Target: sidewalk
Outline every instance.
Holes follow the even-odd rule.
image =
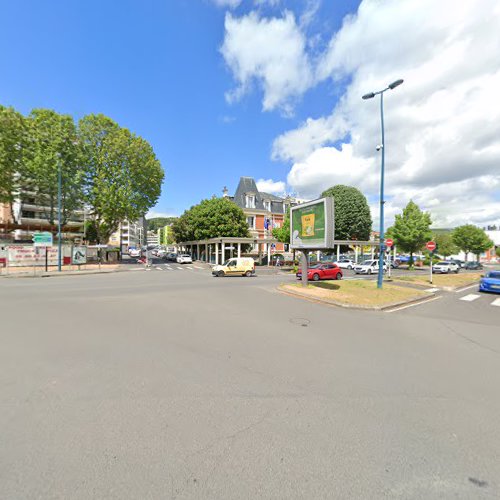
[[[103,264],[100,266],[97,264],[88,264],[80,266],[72,265],[63,266],[61,272],[58,271],[57,266],[49,266],[46,272],[44,266],[14,267],[8,267],[0,268],[0,278],[22,278],[45,277],[56,276],[79,275],[117,272],[130,270],[130,265],[116,264]]]

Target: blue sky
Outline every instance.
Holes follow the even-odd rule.
[[[357,186],[367,197],[377,226],[380,158],[374,147],[381,141],[377,100],[361,101],[362,95],[403,77],[406,83],[386,95],[386,226],[411,198],[431,213],[435,226],[450,227],[464,223],[500,223],[500,108],[494,105],[500,83],[500,61],[496,50],[500,43],[500,8],[495,0],[462,0],[458,6],[455,0],[221,0],[30,0],[16,1],[0,0],[0,102],[27,114],[34,107],[51,108],[78,118],[89,113],[103,113],[150,141],[167,174],[155,213],[177,215],[202,199],[221,194],[225,184],[232,194],[241,175],[265,180],[268,192],[292,192],[303,198],[315,198],[325,189],[337,183]]]
[[[224,94],[234,86],[233,78],[219,50],[224,40],[224,20],[226,11],[207,0],[128,0],[102,1],[52,0],[48,2],[33,1],[1,2],[0,59],[2,74],[0,81],[0,102],[27,114],[33,107],[44,107],[71,114],[77,119],[88,113],[104,113],[148,140],[152,145],[166,172],[162,195],[155,209],[159,213],[178,214],[202,198],[220,194],[224,184],[233,192],[241,175],[284,180],[288,170],[288,164],[270,159],[272,141],[277,135],[299,123],[311,112],[318,114],[331,107],[335,97],[326,89],[308,94],[300,103],[293,117],[286,117],[278,111],[262,112],[259,90],[246,96],[240,102],[228,104]],[[340,8],[323,8],[330,26],[338,26],[347,9],[355,6],[355,2],[337,2]],[[303,2],[289,2],[299,12],[304,8]],[[260,9],[264,15],[281,9]],[[242,6],[235,13],[249,10]]]

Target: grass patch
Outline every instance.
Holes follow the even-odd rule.
[[[443,287],[445,286],[458,288],[475,282],[479,282],[480,277],[485,272],[480,272],[476,273],[469,273],[447,274],[433,274],[433,285]],[[430,277],[428,273],[427,275],[413,276],[403,276],[394,278],[394,281],[398,281],[412,283],[425,286],[430,286]]]
[[[383,288],[378,290],[376,281],[360,280],[347,281],[325,281],[314,283],[310,283],[307,288],[303,287],[300,283],[282,285],[281,289],[300,293],[311,298],[316,298],[329,300],[346,305],[355,306],[368,307],[373,306],[378,307],[421,298],[428,296],[429,294],[425,292],[407,287],[384,283]]]

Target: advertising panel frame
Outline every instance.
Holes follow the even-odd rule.
[[[335,231],[334,222],[334,201],[333,197],[325,197],[291,207],[290,212],[290,248],[296,250],[317,250],[334,248],[334,235]],[[307,223],[313,235],[318,231],[323,232],[322,242],[307,235],[308,229],[303,226]],[[318,219],[314,216],[319,215],[323,215],[323,225],[317,225]],[[308,220],[308,216],[311,216]]]

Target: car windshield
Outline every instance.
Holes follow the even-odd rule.
[[[367,265],[368,266],[373,265],[371,264],[375,261],[369,260],[365,260],[363,263],[363,265]]]
[[[450,264],[450,262],[442,261],[441,261],[436,264],[438,265],[445,265],[445,266]]]
[[[311,266],[310,265],[309,269],[317,269],[322,267],[322,265],[320,264],[315,264]]]
[[[486,274],[486,276],[487,278],[500,279],[500,271],[491,271]]]

